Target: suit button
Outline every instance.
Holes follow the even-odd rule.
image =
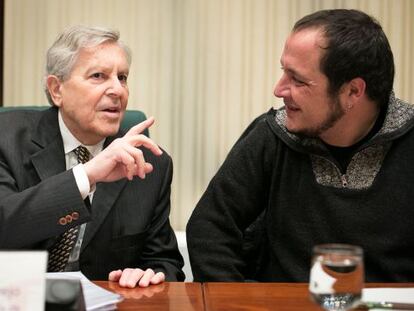
[[[79,217],[79,213],[77,212],[73,212],[71,215],[73,220],[77,220]]]
[[[66,225],[67,223],[67,221],[65,217],[61,217],[59,220],[59,224],[62,225]]]
[[[72,222],[72,216],[70,215],[66,215],[66,217],[65,217],[67,222],[70,223]]]

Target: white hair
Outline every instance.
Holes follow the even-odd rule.
[[[47,87],[46,80],[48,75],[53,75],[62,81],[65,81],[70,75],[81,49],[96,46],[106,42],[113,42],[118,44],[124,51],[127,57],[127,61],[130,66],[131,62],[131,54],[130,50],[120,39],[119,31],[107,28],[99,27],[92,27],[81,25],[76,25],[66,29],[60,34],[52,45],[47,51],[46,58],[46,69],[44,83],[44,87],[47,98],[50,104],[54,106],[54,104]]]

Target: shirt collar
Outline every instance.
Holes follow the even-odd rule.
[[[63,142],[64,148],[64,153],[67,154],[74,150],[76,148],[80,145],[83,145],[83,144],[76,139],[67,127],[63,120],[60,109],[59,108],[58,117],[59,126]],[[95,157],[103,148],[103,146],[105,139],[104,139],[95,145],[84,145],[86,147],[93,157]]]

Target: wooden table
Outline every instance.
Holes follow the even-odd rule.
[[[118,310],[149,310],[153,311],[164,310],[176,311],[199,310],[204,310],[203,296],[201,283],[168,282],[146,288],[136,288],[130,289],[120,287],[116,282],[100,281],[95,281],[94,283],[104,288],[123,296],[124,300],[118,304]]]
[[[320,311],[321,309],[311,302],[308,295],[308,284],[300,283],[205,283],[204,287],[205,311],[222,310],[287,310],[291,311],[298,310],[305,310],[310,311],[315,310]]]
[[[296,310],[317,311],[323,310],[312,302],[309,297],[307,283],[190,283],[167,282],[160,285],[143,288],[128,289],[119,287],[116,282],[99,281],[94,283],[109,290],[122,295],[125,300],[118,305],[118,310],[156,310],[185,311],[189,310],[212,311],[226,311],[230,310],[245,311],[283,310],[294,311]],[[366,284],[366,287],[414,287],[414,283],[373,283],[371,284]]]
[[[203,285],[205,311],[243,310],[260,311],[268,310],[293,311],[297,310],[304,311],[321,311],[323,309],[313,303],[309,297],[308,288],[308,283],[207,283]],[[414,287],[414,283],[367,283],[364,287]]]

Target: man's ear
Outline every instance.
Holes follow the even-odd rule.
[[[366,82],[361,78],[358,77],[353,79],[348,83],[348,96],[353,97],[354,100],[358,100],[362,98],[361,97],[365,96],[366,86]]]
[[[62,99],[61,88],[62,83],[59,78],[53,75],[49,75],[48,77],[47,75],[46,82],[47,88],[52,99],[55,105],[55,106],[60,107],[62,103]]]

